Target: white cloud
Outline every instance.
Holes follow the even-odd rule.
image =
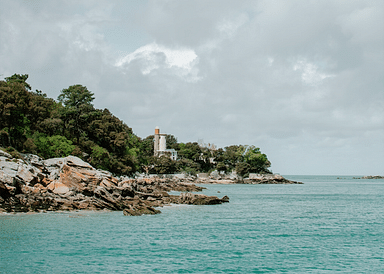
[[[225,19],[220,22],[217,24],[217,28],[222,35],[223,35],[230,38],[231,37],[235,34],[238,29],[248,21],[248,17],[244,14],[240,14],[240,15],[231,20],[232,19]]]
[[[311,63],[304,59],[299,59],[293,66],[293,70],[298,71],[301,73],[301,78],[303,82],[304,83],[308,85],[314,85],[318,84],[325,79],[331,77],[335,77],[335,75],[328,74],[320,72],[319,68],[316,64]]]
[[[198,57],[194,51],[190,49],[171,49],[153,42],[153,43],[146,45],[123,57],[118,60],[115,65],[122,68],[135,61],[141,61],[141,72],[145,75],[149,74],[154,71],[164,68],[170,69],[174,69],[176,74],[188,81],[197,81],[201,78],[198,77],[198,70],[197,66],[199,61]]]

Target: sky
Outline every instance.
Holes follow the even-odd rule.
[[[0,80],[17,73],[29,75],[28,82],[34,90],[39,89],[55,100],[62,90],[76,84],[84,85],[95,94],[94,107],[101,109],[108,108],[113,114],[125,122],[141,139],[154,133],[155,126],[159,126],[161,132],[174,135],[181,142],[196,142],[200,140],[221,147],[238,144],[254,145],[267,155],[273,172],[288,175],[384,175],[384,1],[287,0],[129,0],[78,0],[58,1],[0,0]]]

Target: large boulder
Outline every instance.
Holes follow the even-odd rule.
[[[161,211],[156,209],[151,206],[144,203],[133,203],[135,204],[130,204],[123,210],[123,214],[126,216],[134,216],[149,215],[153,215],[161,213]]]
[[[177,198],[176,202],[180,204],[202,205],[210,205],[221,204],[227,202],[229,202],[229,197],[225,196],[221,199],[215,196],[209,196],[202,194],[185,193],[181,193],[179,197]]]

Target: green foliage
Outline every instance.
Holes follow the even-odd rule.
[[[176,149],[174,150],[178,149],[178,147],[177,138],[173,135],[167,134],[166,137],[166,148],[169,149]]]
[[[151,173],[160,174],[173,174],[176,170],[176,162],[171,159],[170,158],[170,157],[164,155],[160,157],[152,157],[150,161],[152,165]]]
[[[17,74],[15,74],[9,77],[6,77],[5,79],[7,83],[18,83],[23,85],[25,89],[30,90],[31,90],[31,86],[25,81],[29,78],[28,74],[23,75]]]
[[[8,147],[4,149],[3,150],[10,154],[13,158],[20,159],[23,157],[20,154],[15,148],[11,147]]]
[[[72,136],[76,137],[76,142],[79,143],[80,137],[84,131],[84,129],[89,121],[88,120],[92,114],[91,114],[94,110],[92,103],[94,99],[93,94],[85,87],[81,85],[73,85],[66,89],[63,89],[58,97],[58,101],[62,103],[64,107],[61,110],[61,119],[63,120],[65,129],[69,135],[67,135],[68,137]]]
[[[249,164],[250,168],[249,167],[249,172],[254,173],[271,173],[267,170],[271,165],[266,155],[261,153],[259,148],[257,148],[254,146],[249,146],[246,151],[244,155],[244,161]]]
[[[201,168],[200,164],[190,159],[182,159],[184,158],[177,160],[176,166],[178,171],[181,172],[192,175],[196,175],[201,169]]]
[[[191,160],[197,162],[201,159],[200,158],[202,151],[200,147],[197,142],[192,143],[190,142],[185,144],[181,143],[179,145],[178,157]]]
[[[8,132],[8,128],[4,128],[0,130],[0,145],[4,147],[9,146],[11,142],[10,141],[10,137]]]
[[[219,171],[223,171],[226,172],[227,170],[227,166],[222,162],[218,162],[220,163],[217,163],[216,169]]]
[[[29,123],[28,114],[30,99],[30,95],[26,87],[26,83],[19,79],[19,75],[15,75],[8,78],[7,82],[0,81],[0,130],[2,130],[3,140],[2,145],[5,146],[9,145],[17,149],[21,149],[26,139],[27,131],[29,131]],[[28,75],[21,77],[26,80],[27,76]],[[6,134],[8,140],[4,140]]]
[[[245,149],[245,147],[241,145],[233,145],[231,146],[225,147],[224,153],[223,153],[222,157],[224,164],[226,164],[229,168],[230,170],[234,169],[237,163],[243,162],[244,159],[243,156]]]
[[[235,169],[236,173],[242,177],[244,177],[248,175],[251,168],[250,164],[249,164],[245,162],[240,162],[236,164]]]
[[[95,146],[91,147],[92,152],[90,156],[90,160],[89,163],[96,168],[101,169],[108,170],[110,166],[110,156],[107,150],[97,145],[93,145]]]
[[[58,135],[50,136],[44,136],[46,135],[41,133],[37,133],[33,136],[34,138],[34,143],[36,147],[38,154],[45,158],[65,157],[71,154],[75,147],[70,140],[63,136]]]
[[[92,105],[93,100],[95,99],[93,96],[94,94],[88,90],[85,86],[79,85],[73,85],[66,89],[63,89],[58,97],[58,101],[62,103],[65,107],[69,108],[73,108],[80,109],[84,106],[87,105]]]

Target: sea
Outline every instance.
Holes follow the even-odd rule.
[[[227,195],[231,200],[227,204],[204,206],[174,205],[161,208],[162,214],[148,216],[124,216],[122,212],[99,211],[55,212],[31,214],[0,214],[0,273],[384,273],[384,180],[372,180],[354,179],[350,176],[283,176],[288,179],[304,182],[296,185],[201,185],[207,188],[202,193],[220,197]]]

